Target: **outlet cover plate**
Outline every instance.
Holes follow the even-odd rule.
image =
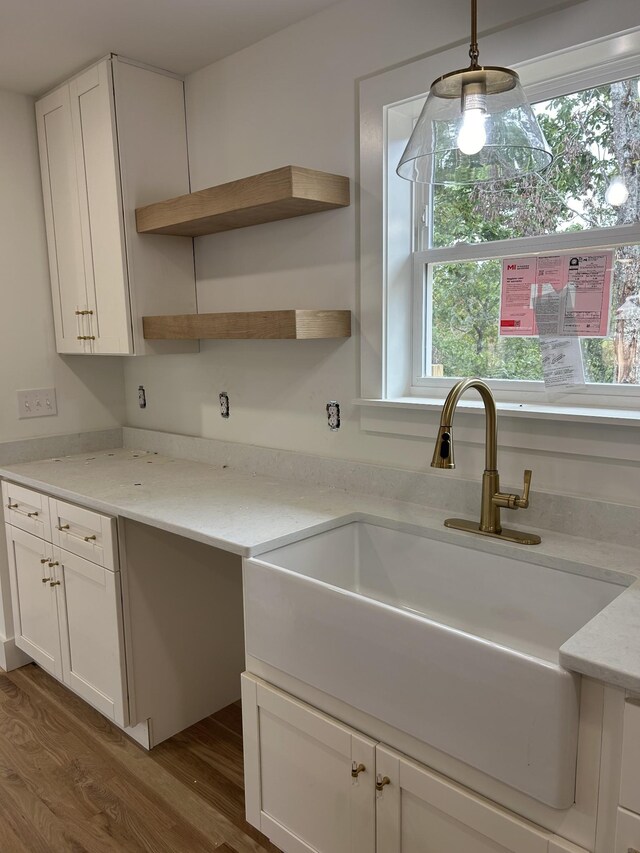
[[[39,389],[21,390],[17,391],[18,409],[18,419],[37,417],[53,416],[57,415],[57,405],[55,388],[48,388],[44,389]]]

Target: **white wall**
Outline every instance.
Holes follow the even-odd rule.
[[[357,177],[357,79],[468,37],[468,0],[437,3],[424,0],[345,0],[318,14],[187,78],[188,120],[192,185],[196,189],[292,163]],[[350,402],[359,395],[357,340],[343,342],[203,342],[201,355],[129,359],[126,366],[127,422],[131,425],[426,470],[432,453],[431,442],[362,433],[357,408]],[[299,308],[357,308],[358,194],[354,184],[351,208],[197,239],[196,243],[199,311]],[[504,449],[500,456],[504,483],[519,483],[525,466],[534,468],[534,485],[550,490],[591,495],[595,471],[600,495],[627,502],[640,502],[637,465],[554,453],[552,439],[547,450]],[[481,28],[491,29],[555,4],[551,2],[488,0],[482,4]],[[471,443],[458,447],[458,470],[445,476],[477,477],[482,467],[482,447]],[[342,403],[343,426],[337,434],[327,430],[324,407],[331,398]],[[582,449],[605,458],[604,434],[594,427]],[[217,393],[223,389],[230,394],[231,418],[226,422],[218,414]],[[138,384],[147,386],[148,408],[141,412],[136,406]],[[425,414],[425,422],[435,436],[435,414]],[[466,46],[460,47],[460,64],[466,64]]]
[[[62,357],[55,354],[55,347],[49,277],[33,98],[0,90],[0,358],[0,442],[32,437],[111,428],[120,425],[124,416],[123,365],[120,359]],[[18,421],[16,394],[17,389],[52,387],[57,389],[58,416]]]

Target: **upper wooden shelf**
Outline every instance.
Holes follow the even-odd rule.
[[[143,318],[144,339],[149,340],[239,339],[288,339],[301,340],[351,337],[351,312],[347,310],[292,310],[195,314],[187,315],[148,316]]]
[[[349,178],[296,166],[287,166],[275,170],[152,204],[136,210],[137,232],[142,233],[195,237],[348,206],[350,202]]]

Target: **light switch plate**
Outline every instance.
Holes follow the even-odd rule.
[[[46,389],[18,390],[17,394],[18,404],[18,419],[37,417],[52,416],[57,415],[57,405],[55,388],[48,388]]]

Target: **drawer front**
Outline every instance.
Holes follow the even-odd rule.
[[[640,853],[640,817],[619,807],[617,818],[615,853]]]
[[[48,497],[42,494],[7,481],[3,481],[2,488],[5,521],[13,526],[21,529],[47,541],[51,541],[51,530],[49,501]]]
[[[110,570],[114,571],[118,569],[115,519],[56,499],[50,498],[50,504],[52,539],[53,543],[66,550]]]
[[[623,737],[622,764],[620,798],[620,805],[627,809],[640,814],[640,700],[634,699],[628,699],[625,703]]]

